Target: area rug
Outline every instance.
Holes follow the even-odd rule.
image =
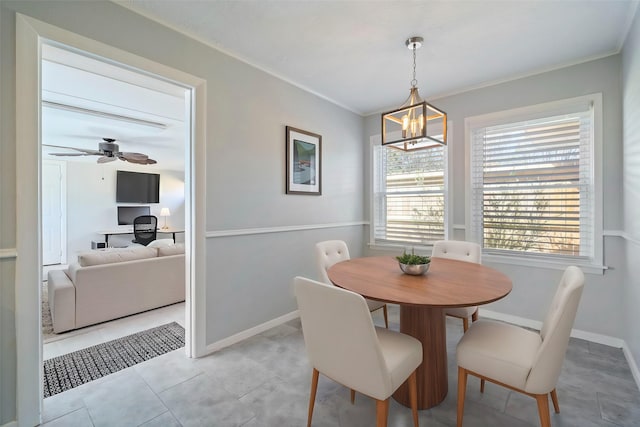
[[[167,324],[84,349],[50,359],[44,361],[44,398],[49,397],[142,362],[185,346],[184,328],[175,322]]]
[[[48,288],[46,280],[43,284],[41,294],[41,301],[42,331],[43,341],[46,342],[55,335],[53,331],[52,319],[49,305],[48,296]]]

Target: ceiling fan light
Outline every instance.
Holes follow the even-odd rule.
[[[110,162],[117,160],[117,157],[111,156],[103,156],[99,158],[98,157],[97,162],[98,164],[102,164]]]

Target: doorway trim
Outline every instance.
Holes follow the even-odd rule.
[[[42,411],[42,352],[40,296],[42,269],[33,267],[42,265],[42,235],[40,230],[33,236],[33,231],[41,229],[41,116],[40,112],[41,94],[41,46],[45,43],[78,50],[144,74],[165,80],[185,88],[191,121],[187,127],[185,169],[185,199],[186,290],[185,319],[186,323],[185,350],[188,357],[199,357],[206,353],[206,313],[205,224],[206,106],[206,81],[181,71],[17,13],[16,23],[16,160],[18,165],[16,177],[16,235],[33,237],[16,239],[15,300],[16,348],[17,355],[16,419],[19,426],[30,426],[40,424]]]

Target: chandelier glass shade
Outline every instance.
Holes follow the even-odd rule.
[[[415,59],[416,49],[422,45],[422,37],[412,37],[406,41],[406,46],[413,50],[413,76],[409,96],[402,106],[397,109],[385,113],[381,115],[382,135],[382,145],[388,146],[406,151],[410,151],[428,148],[440,145],[446,145],[447,125],[447,114],[443,111],[423,100],[420,96],[415,75]]]

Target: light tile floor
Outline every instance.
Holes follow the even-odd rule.
[[[304,426],[306,421],[311,369],[307,361],[299,320],[294,320],[201,359],[187,359],[182,350],[175,351],[44,400],[44,425],[72,427],[97,426],[243,426],[247,427]],[[640,394],[621,350],[572,338],[557,389],[561,410],[560,414],[551,413],[553,427],[626,426],[640,426]],[[479,393],[479,380],[469,379],[464,422],[464,427],[530,427],[539,425],[536,404],[533,399],[488,383],[484,394]],[[375,425],[375,405],[371,399],[358,394],[354,405],[350,404],[348,390],[321,375],[318,390],[313,421],[314,426],[364,427]],[[430,427],[454,426],[456,422],[457,371],[455,361],[455,346],[462,333],[461,321],[447,319],[447,340],[449,360],[449,395],[439,406],[420,412],[420,425]],[[392,400],[389,416],[389,426],[412,426],[410,410]],[[398,308],[390,305],[391,329],[398,329]],[[375,322],[382,325],[381,315],[375,314]]]
[[[48,359],[128,335],[174,321],[183,326],[185,318],[185,303],[180,303],[172,305],[111,321],[55,335],[44,342],[43,349],[43,361]]]

